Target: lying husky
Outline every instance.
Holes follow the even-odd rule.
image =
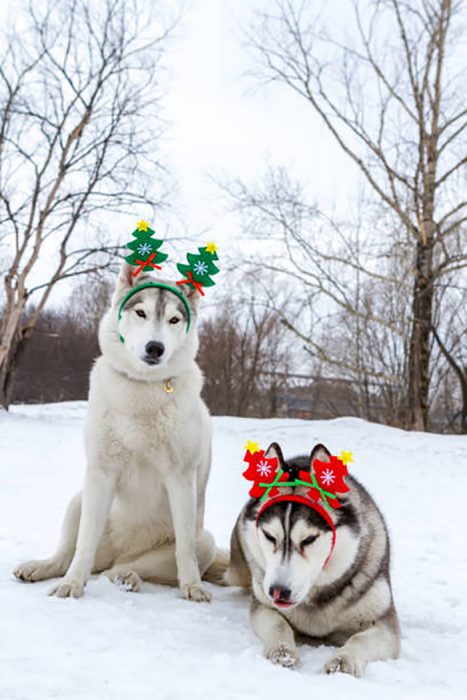
[[[66,575],[50,592],[60,597],[80,597],[91,574],[104,572],[112,580],[136,592],[143,580],[179,586],[182,597],[197,601],[207,601],[211,597],[201,582],[201,577],[215,560],[216,552],[212,536],[203,528],[205,493],[210,467],[211,430],[208,411],[200,396],[202,377],[195,360],[198,344],[196,329],[197,293],[193,291],[181,292],[168,283],[159,287],[149,286],[135,293],[135,287],[161,281],[142,275],[134,283],[133,266],[123,264],[111,307],[101,322],[99,338],[102,353],[91,372],[89,401],[85,432],[87,467],[83,490],[71,500],[64,520],[60,544],[55,554],[49,559],[24,563],[16,568],[15,575],[25,581],[36,581]]]
[[[251,499],[241,512],[234,529],[231,541],[231,562],[225,577],[226,584],[252,587],[251,621],[254,630],[264,643],[264,655],[273,662],[288,667],[296,667],[300,659],[295,637],[299,633],[315,643],[341,646],[324,665],[324,672],[331,673],[339,671],[360,677],[369,661],[398,657],[400,644],[399,626],[391,589],[389,570],[389,540],[384,520],[371,497],[355,478],[346,477],[350,490],[344,495],[339,494],[340,507],[327,514],[306,505],[307,489],[299,485],[284,490],[289,494],[276,499],[272,498],[268,508],[257,498]],[[276,458],[281,469],[286,471],[299,470],[310,472],[318,462],[329,462],[330,454],[323,445],[313,448],[310,458],[300,457],[284,462],[279,445],[273,443],[265,454],[266,458]]]

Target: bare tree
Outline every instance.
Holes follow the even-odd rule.
[[[383,0],[353,1],[355,34],[352,41],[328,31],[321,21],[309,13],[310,3],[302,0],[275,0],[272,11],[260,15],[250,40],[259,54],[262,77],[285,84],[307,101],[342,149],[360,170],[374,195],[391,215],[397,232],[394,243],[405,241],[408,295],[410,301],[410,332],[407,361],[408,426],[426,430],[428,421],[430,378],[430,361],[437,286],[454,275],[459,281],[467,263],[467,242],[466,238],[467,204],[464,167],[467,162],[467,113],[464,90],[465,59],[456,49],[461,43],[463,5],[446,0]],[[307,232],[300,233],[302,249],[309,253]],[[347,303],[341,289],[334,300],[344,308]]]
[[[467,293],[467,285],[460,288],[453,286],[438,290],[438,294],[445,297],[440,318],[436,318],[432,328],[434,343],[438,350],[440,358],[444,360],[444,368],[437,372],[441,375],[438,392],[433,392],[433,403],[437,400],[439,394],[444,393],[451,407],[448,413],[448,430],[458,425],[462,433],[467,433]],[[454,381],[450,382],[446,376],[449,371]]]
[[[30,337],[53,289],[61,280],[105,268],[116,249],[112,219],[101,214],[126,212],[142,205],[153,207],[161,200],[163,167],[157,159],[161,128],[158,110],[160,61],[170,27],[159,18],[156,26],[149,2],[142,0],[50,0],[38,5],[32,2],[16,15],[16,23],[5,32],[0,60],[0,219],[2,244],[9,250],[3,289],[5,294],[0,329],[0,403],[7,407],[10,400],[14,363]],[[32,297],[34,302],[33,312],[24,314],[25,307]]]
[[[221,310],[202,323],[200,330],[200,345],[198,361],[205,376],[204,394],[210,409],[214,414],[272,416],[277,414],[279,390],[286,385],[288,370],[292,360],[292,354],[286,339],[288,334],[276,311],[263,304],[257,294],[258,285],[253,281],[243,279],[234,297],[228,295],[220,305]]]
[[[100,321],[108,307],[113,287],[106,275],[100,273],[87,275],[74,289],[64,305],[46,309],[42,313],[36,325],[34,333],[19,356],[15,368],[15,379],[12,395],[12,402],[46,402],[70,400],[86,400],[88,392],[90,371],[92,364],[99,354],[99,348],[97,332]],[[34,308],[32,304],[26,308],[25,315],[34,314]]]
[[[309,367],[310,373],[317,373],[315,360],[333,376],[338,371],[343,380],[353,381],[359,394],[360,416],[369,418],[369,392],[379,391],[388,401],[386,416],[390,422],[400,425],[407,408],[405,394],[406,358],[410,328],[407,278],[410,274],[410,264],[405,255],[405,247],[393,244],[388,249],[386,236],[383,242],[368,236],[366,229],[371,228],[367,212],[364,227],[362,220],[363,203],[356,205],[357,221],[338,222],[306,203],[300,185],[292,182],[283,169],[270,170],[262,186],[252,189],[238,183],[229,187],[230,194],[245,217],[245,227],[251,235],[268,240],[268,256],[261,259],[262,267],[276,273],[276,283],[267,288],[266,304],[278,313],[286,327],[301,340],[314,360]],[[278,291],[289,277],[289,304],[279,309],[277,302]],[[381,229],[381,216],[375,211],[374,216]]]

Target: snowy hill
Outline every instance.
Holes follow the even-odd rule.
[[[467,438],[409,433],[348,418],[326,421],[272,420],[216,418],[212,475],[208,490],[207,525],[221,545],[226,546],[236,517],[247,496],[248,487],[242,478],[244,446],[249,437],[266,446],[273,438],[281,443],[286,456],[308,451],[315,442],[323,441],[334,453],[351,449],[355,460],[352,471],[370,490],[386,517],[392,537],[394,593],[402,627],[402,659],[370,664],[363,679],[318,675],[330,649],[302,648],[303,666],[295,672],[272,666],[262,658],[260,641],[252,634],[248,620],[248,597],[237,589],[212,588],[212,605],[199,605],[178,599],[174,589],[145,584],[142,594],[126,593],[102,577],[91,579],[81,600],[62,600],[45,596],[51,582],[30,585],[16,582],[10,572],[18,561],[49,555],[55,547],[65,504],[80,486],[85,468],[81,433],[85,403],[14,407],[10,415],[0,411],[0,700],[76,699],[95,700],[197,700],[302,698],[377,698],[381,700],[404,698],[467,698],[467,506],[461,499],[467,491]]]

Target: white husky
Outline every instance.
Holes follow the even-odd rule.
[[[85,435],[87,466],[83,490],[72,499],[65,517],[58,551],[49,559],[24,563],[16,568],[15,575],[26,582],[65,576],[50,592],[60,597],[80,597],[91,574],[103,572],[130,590],[138,590],[143,580],[174,585],[179,584],[181,597],[197,601],[208,601],[210,596],[200,579],[216,558],[214,538],[203,528],[205,493],[210,467],[211,428],[208,410],[200,397],[202,375],[195,361],[198,344],[196,325],[198,296],[196,292],[177,293],[165,287],[147,287],[130,295],[119,312],[122,302],[136,285],[162,281],[140,276],[134,283],[132,266],[123,264],[111,307],[101,322],[99,338],[102,353],[92,369]]]

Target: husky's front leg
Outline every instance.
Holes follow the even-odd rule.
[[[253,629],[257,635],[264,643],[264,656],[274,663],[289,668],[294,668],[300,664],[300,656],[295,641],[295,636],[292,628],[285,618],[278,612],[264,605],[253,598],[250,613],[250,618]]]
[[[201,583],[199,565],[196,554],[197,514],[195,471],[181,475],[175,471],[169,474],[166,479],[166,487],[168,494],[175,536],[175,553],[180,594],[183,598],[200,602],[210,601],[210,594]]]
[[[59,597],[80,597],[83,593],[87,581],[91,573],[94,562],[97,547],[102,536],[109,513],[114,493],[115,479],[109,476],[99,468],[88,468],[85,479],[82,496],[82,505],[78,536],[75,553],[68,570],[63,580],[50,590],[49,595],[55,595]]]
[[[400,649],[400,636],[399,625],[395,609],[391,611],[369,628],[352,636],[348,640],[328,661],[322,670],[328,674],[339,672],[350,674],[358,677],[362,675],[368,662],[398,657]]]

